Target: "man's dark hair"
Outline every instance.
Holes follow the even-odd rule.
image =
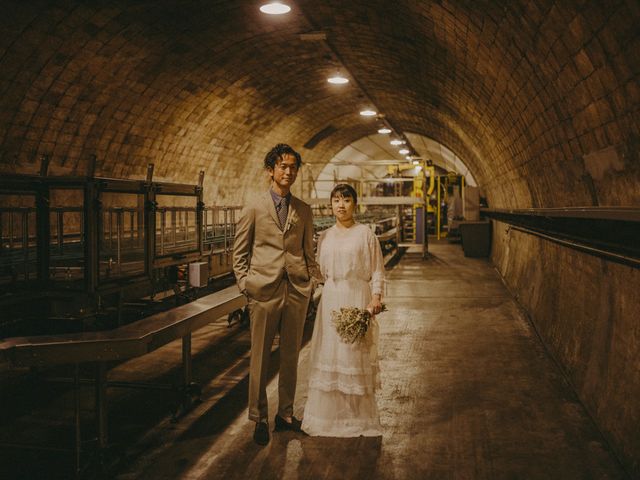
[[[264,161],[264,167],[274,169],[277,161],[282,159],[283,155],[289,154],[295,158],[297,168],[301,167],[302,162],[300,154],[287,144],[280,143],[271,149],[266,155]]]
[[[345,198],[349,197],[353,199],[354,204],[357,204],[357,194],[355,190],[351,185],[342,183],[344,184],[339,184],[335,186],[331,192],[330,197],[331,201],[334,197],[341,196]]]

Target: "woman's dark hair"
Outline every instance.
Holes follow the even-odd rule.
[[[301,167],[302,162],[300,154],[287,144],[280,143],[271,149],[266,155],[264,161],[264,167],[274,169],[277,161],[282,159],[283,155],[289,154],[295,158],[297,168]]]
[[[357,204],[357,194],[355,190],[351,185],[342,183],[344,184],[339,184],[335,186],[331,192],[330,197],[331,201],[334,197],[341,196],[345,198],[349,197],[353,199],[354,204]]]

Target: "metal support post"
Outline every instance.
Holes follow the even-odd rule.
[[[203,193],[203,189],[204,177],[205,173],[202,169],[199,173],[197,195],[196,227],[196,240],[197,244],[200,254],[202,254],[204,247],[204,240],[205,236],[203,232],[204,226],[202,225],[206,225],[206,220],[203,220],[203,214],[206,215]]]
[[[143,242],[145,229],[144,231],[144,196],[137,195],[137,242],[135,246],[144,248],[144,244]]]
[[[63,255],[64,233],[64,211],[60,210],[56,212],[57,222],[57,231],[58,251],[59,255]]]
[[[76,478],[79,478],[81,471],[81,426],[80,403],[80,371],[79,364],[74,364],[74,409],[75,431],[75,474]]]
[[[182,397],[181,402],[182,414],[185,414],[192,407],[194,400],[199,398],[201,393],[201,387],[193,382],[192,373],[192,362],[191,349],[192,337],[191,332],[182,337],[182,353],[183,375],[183,382],[181,390]],[[179,416],[178,409],[176,409],[173,419],[175,422]]]
[[[164,255],[165,251],[165,241],[166,219],[166,210],[162,208],[161,213],[161,218],[160,239],[160,255]]]
[[[122,209],[118,209],[116,212],[116,248],[117,270],[119,274],[122,274],[122,256],[123,228],[123,214],[124,214]]]
[[[171,212],[172,235],[172,245],[175,249],[177,242],[177,218],[176,211],[174,208]]]
[[[50,194],[49,189],[45,184],[38,189],[36,196],[36,234],[38,271],[37,276],[39,281],[43,283],[47,282],[49,277],[50,257],[49,244],[50,246],[50,214],[49,216]]]
[[[189,243],[190,236],[189,232],[190,228],[189,216],[190,212],[185,210],[184,215],[184,224],[185,232],[184,237],[185,243]]]
[[[462,215],[463,219],[467,219],[466,212],[465,191],[465,177],[461,175],[460,180],[461,189],[460,196],[462,204]]]
[[[122,288],[120,288],[117,293],[117,326],[121,326],[123,322],[123,315],[124,297],[124,293]]]
[[[24,258],[24,274],[25,280],[29,281],[29,216],[29,211],[24,209],[22,216],[22,246]]]
[[[402,241],[402,208],[399,204],[396,208],[397,221],[396,222],[396,245],[398,245],[403,242]]]
[[[441,218],[441,191],[440,189],[441,185],[440,176],[438,176],[436,180],[437,180],[437,195],[436,193],[437,199],[437,205],[436,216],[437,220],[436,223],[436,229],[437,239],[440,240]]]
[[[156,255],[156,211],[157,207],[155,190],[152,184],[149,184],[145,192],[145,217],[144,217],[146,237],[145,241],[145,274],[150,277],[152,276],[154,259]],[[162,245],[164,245],[164,224],[160,233]]]
[[[228,209],[225,207],[223,207],[224,219],[224,250],[225,254],[229,254],[229,247],[230,243],[228,237]]]
[[[136,214],[135,210],[129,210],[130,220],[130,231],[129,233],[130,247],[132,250],[135,246],[134,231],[135,222],[134,220],[135,218],[135,214]]]
[[[109,249],[112,250],[113,246],[113,211],[110,207],[108,213],[109,233]]]
[[[108,427],[107,423],[108,417],[107,390],[107,370],[105,362],[98,362],[96,366],[96,372],[95,395],[96,405],[95,409],[96,413],[96,422],[97,432],[98,450],[101,461],[103,460],[108,444]]]
[[[88,293],[93,294],[96,290],[98,285],[99,275],[99,247],[102,239],[101,224],[102,215],[101,210],[101,203],[99,199],[99,193],[95,181],[89,180],[84,188],[84,206],[83,210],[84,238],[85,275],[85,285]]]
[[[14,244],[14,212],[10,211],[8,213],[9,223],[8,221],[9,229],[9,246],[10,250],[13,250]]]
[[[182,352],[183,374],[183,385],[186,390],[192,381],[192,366],[191,347],[191,343],[192,337],[190,333],[182,337]]]

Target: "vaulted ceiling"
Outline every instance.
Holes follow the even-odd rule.
[[[263,156],[275,143],[288,142],[311,164],[323,163],[352,143],[375,132],[376,123],[357,114],[364,107],[374,107],[400,132],[428,137],[446,146],[465,162],[494,207],[629,205],[640,202],[640,28],[640,5],[634,1],[526,1],[472,1],[294,0],[290,14],[270,17],[259,12],[260,1],[97,0],[11,1],[2,2],[0,47],[0,172],[36,173],[40,154],[50,154],[52,174],[84,173],[89,155],[97,155],[99,175],[143,179],[148,162],[156,165],[156,178],[195,184],[199,170],[205,170],[207,202],[241,202],[257,185]],[[345,86],[329,85],[325,79],[339,68],[352,80]],[[300,34],[322,32],[327,40],[309,40]]]

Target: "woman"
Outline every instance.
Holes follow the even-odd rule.
[[[357,202],[357,194],[349,184],[338,184],[331,193],[331,202],[336,224],[322,233],[318,241],[317,256],[325,282],[312,336],[308,395],[302,426],[303,431],[313,436],[349,437],[361,436],[378,436],[382,435],[375,393],[379,385],[379,371],[377,355],[378,325],[374,317],[363,341],[347,344],[340,339],[332,322],[331,313],[343,307],[367,308],[375,315],[381,311],[384,279],[384,266],[382,253],[378,240],[369,227],[355,222],[353,217]]]

